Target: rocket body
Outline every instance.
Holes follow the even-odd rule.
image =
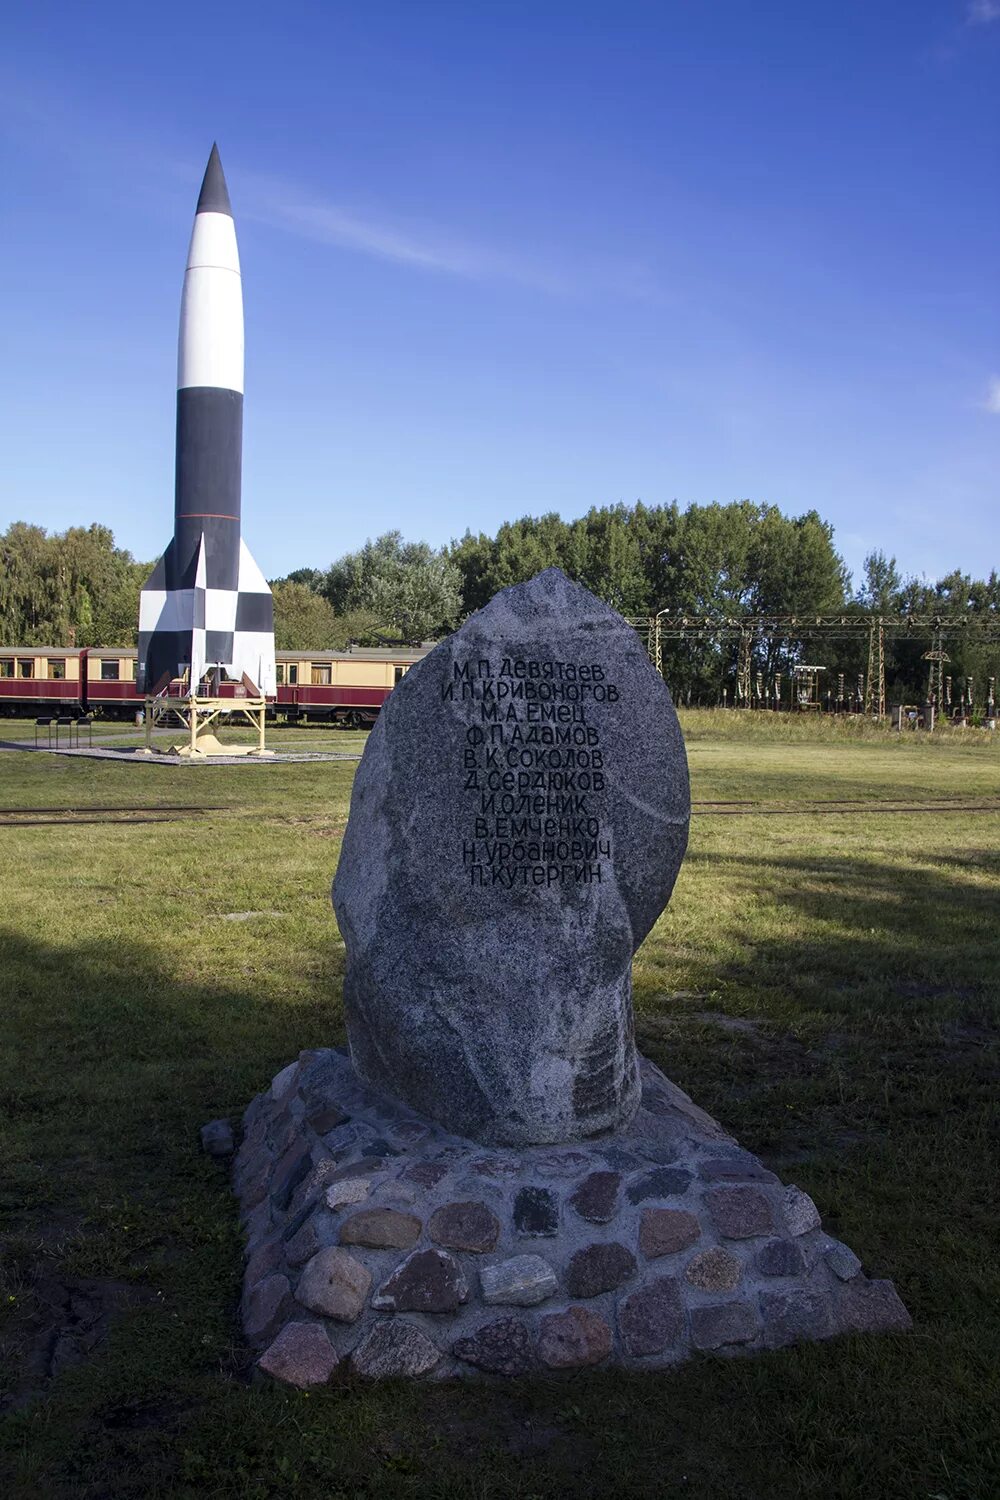
[[[259,694],[275,694],[272,594],[241,537],[241,490],[244,352],[242,288],[235,225],[217,148],[213,146],[198,202],[183,285],[178,346],[174,536],[143,589],[140,600],[138,691],[156,693],[169,681],[188,674],[189,692],[197,692],[205,673],[221,667],[229,677],[247,680]]]

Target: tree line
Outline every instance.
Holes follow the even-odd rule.
[[[726,504],[599,507],[570,522],[555,513],[504,523],[494,535],[468,533],[440,550],[392,531],[320,569],[306,566],[272,582],[278,649],[341,649],[347,646],[423,642],[446,634],[503,588],[526,580],[545,567],[556,565],[629,618],[647,616],[662,609],[687,617],[840,613],[1000,615],[1000,581],[995,570],[984,580],[953,570],[934,582],[900,574],[894,558],[878,550],[868,557],[856,585],[835,547],[833,529],[814,509],[790,518],[773,506],[741,501]],[[0,645],[88,645],[135,644],[139,589],[152,568],[116,546],[110,529],[97,525],[54,534],[18,521],[0,536]],[[736,646],[706,634],[702,639],[667,644],[664,671],[677,695],[701,703],[717,701],[733,686]],[[918,694],[928,672],[921,655],[930,643],[914,639],[894,647],[888,673],[904,696]],[[947,641],[951,661],[946,670],[958,679],[996,674],[1000,648]],[[868,661],[863,642],[823,643],[828,685],[843,671],[850,689]],[[778,639],[758,645],[753,669],[770,679],[814,647]]]

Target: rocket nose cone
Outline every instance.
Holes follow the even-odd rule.
[[[209,212],[222,213],[232,217],[232,211],[227,187],[217,146],[213,144],[201,188],[196,213]]]

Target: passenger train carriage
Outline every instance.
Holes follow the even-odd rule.
[[[26,648],[0,647],[0,712],[9,716],[44,712],[87,713],[109,718],[131,717],[146,704],[136,690],[136,650],[132,648]],[[426,649],[398,648],[341,651],[276,651],[277,692],[268,704],[269,716],[294,722],[300,720],[327,721],[361,728],[374,723],[383,702],[408,669],[426,654]],[[238,698],[246,695],[240,683],[223,682],[217,696]]]

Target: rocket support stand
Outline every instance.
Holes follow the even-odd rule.
[[[171,697],[162,695],[154,697],[147,696],[145,719],[146,734],[145,753],[153,753],[152,736],[156,728],[167,727],[161,722],[172,714],[177,716],[189,733],[189,744],[175,752],[198,760],[221,755],[268,757],[275,752],[265,749],[266,719],[266,699],[262,697],[220,698],[212,697]],[[220,745],[213,734],[208,733],[210,726],[223,714],[238,714],[258,731],[257,748]],[[198,744],[203,738],[212,742],[211,746]]]

